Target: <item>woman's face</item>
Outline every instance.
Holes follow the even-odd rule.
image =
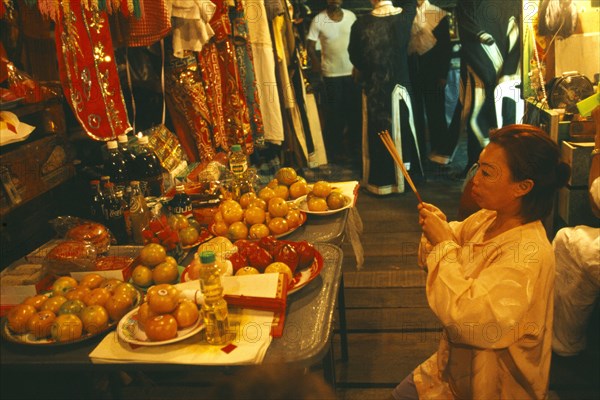
[[[503,148],[491,142],[481,153],[479,159],[479,167],[473,179],[472,195],[477,204],[482,208],[497,211],[501,211],[509,207],[513,208],[520,203],[521,192],[518,190],[519,182],[514,181],[508,165],[506,154]]]

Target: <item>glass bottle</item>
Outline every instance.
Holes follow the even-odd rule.
[[[123,206],[121,202],[117,197],[113,183],[111,181],[105,185],[105,191],[106,193],[104,203],[104,217],[105,223],[116,239],[118,244],[126,243],[127,239],[125,220],[123,214]]]
[[[126,163],[119,150],[117,141],[113,140],[107,142],[108,153],[104,165],[104,174],[108,176],[118,189],[123,189],[129,180],[129,172]]]
[[[176,186],[176,193],[169,203],[169,206],[172,214],[181,214],[188,218],[192,218],[192,205],[191,198],[186,194],[184,185],[180,184]]]
[[[130,203],[130,214],[131,226],[133,242],[136,244],[144,244],[143,230],[148,225],[150,218],[150,210],[146,202],[140,187],[140,181],[132,181],[131,183],[132,193]]]
[[[133,151],[129,147],[129,140],[127,134],[121,134],[123,135],[118,135],[117,139],[120,153],[125,161],[126,165],[127,165],[128,171],[133,171],[136,157]]]
[[[242,150],[241,145],[236,144],[231,146],[231,153],[229,157],[229,166],[230,170],[235,177],[239,178],[245,173],[248,168],[248,161],[246,156]]]
[[[200,262],[199,275],[201,290],[204,297],[204,302],[202,308],[205,326],[205,335],[208,343],[214,345],[221,345],[228,342],[229,325],[228,316],[228,307],[223,295],[223,289],[221,283],[221,279],[220,268],[216,262],[215,252],[211,251],[203,251],[200,255]]]
[[[125,230],[127,238],[128,243],[131,239],[132,235],[130,215],[130,205],[125,199],[124,195],[124,191],[120,189],[116,191],[116,196],[120,203],[123,210],[123,217],[125,224]]]
[[[229,157],[229,168],[231,173],[230,190],[233,196],[233,199],[238,200],[245,193],[254,191],[253,184],[253,170],[248,167],[248,161],[246,155],[244,154],[240,145],[236,144],[231,147],[231,153]]]
[[[162,167],[160,161],[149,145],[147,136],[143,136],[138,139],[139,147],[139,151],[135,159],[135,176],[136,180],[140,181],[140,185],[145,195],[158,197],[162,196],[163,190],[163,184]]]
[[[99,222],[103,222],[104,215],[103,214],[103,198],[102,191],[100,185],[100,180],[90,180],[90,202],[89,207],[90,219]]]

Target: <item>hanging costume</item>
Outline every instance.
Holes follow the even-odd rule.
[[[248,24],[245,18],[246,13],[243,7],[242,0],[235,0],[235,7],[230,7],[230,19],[232,24],[233,36],[239,75],[241,81],[243,93],[249,111],[251,131],[254,143],[260,146],[264,146],[264,129],[262,116],[256,83],[251,45],[249,39],[249,31]]]
[[[403,191],[403,182],[398,181],[399,174],[392,158],[378,136],[379,132],[386,130],[392,132],[391,112],[392,92],[398,83],[411,92],[411,86],[408,73],[407,50],[412,25],[416,12],[416,0],[402,1],[401,8],[391,6],[391,1],[380,1],[372,12],[359,18],[352,27],[349,48],[350,60],[359,73],[360,79],[363,85],[363,92],[366,96],[366,116],[363,106],[363,180],[362,185],[375,194],[387,194]],[[400,112],[401,117],[402,147],[398,149],[406,164],[416,157],[415,143],[411,133],[406,103],[402,100]]]
[[[449,129],[452,139],[452,153],[446,148],[446,154],[452,154],[462,131],[466,128],[468,136],[468,168],[477,161],[479,154],[489,141],[489,130],[497,128],[494,90],[501,79],[517,79],[520,65],[520,36],[518,22],[521,4],[517,2],[500,0],[459,0],[457,4],[457,15],[461,44],[461,78],[460,97]],[[517,122],[505,119],[506,123]]]
[[[45,2],[40,2],[39,7],[43,14],[48,15],[56,22],[55,34],[60,76],[65,97],[85,132],[95,140],[111,140],[122,134],[127,134],[131,129],[119,80],[106,12],[93,7],[87,8],[82,6],[82,2],[74,1],[63,1],[58,8],[47,8]]]
[[[211,26],[215,33],[212,39],[206,44],[198,55],[198,61],[204,81],[207,85],[207,96],[213,101],[209,102],[214,124],[213,139],[215,147],[228,151],[231,144],[241,144],[246,154],[251,154],[253,150],[253,142],[250,128],[248,108],[243,93],[242,83],[239,75],[232,37],[231,24],[229,20],[228,7],[224,0],[215,0],[215,11],[210,21]]]

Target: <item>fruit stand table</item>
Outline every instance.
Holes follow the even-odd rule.
[[[342,250],[333,244],[317,243],[316,248],[323,255],[324,264],[320,275],[297,292],[289,295],[285,324],[282,337],[273,339],[262,363],[284,363],[299,367],[307,367],[322,361],[326,379],[334,385],[335,379],[331,334],[335,302],[341,282]],[[4,337],[0,344],[0,368],[2,372],[3,394],[10,385],[27,385],[27,377],[49,371],[65,371],[69,373],[90,374],[115,370],[134,371],[154,370],[167,371],[189,370],[189,368],[210,369],[221,368],[225,366],[210,367],[201,365],[173,364],[166,360],[153,363],[123,363],[93,364],[88,355],[101,342],[99,337],[76,343],[52,346],[25,345],[7,342]]]

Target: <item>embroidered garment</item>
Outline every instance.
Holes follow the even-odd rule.
[[[106,12],[83,8],[81,2],[62,2],[57,17],[55,31],[60,78],[66,99],[86,133],[95,140],[110,140],[131,130],[119,80]]]
[[[248,106],[250,121],[254,143],[262,146],[264,143],[264,129],[254,70],[254,64],[252,56],[252,49],[249,40],[248,25],[245,18],[245,13],[241,0],[236,0],[235,7],[230,8],[230,19],[232,23],[233,36],[239,75],[241,80],[244,97]]]

